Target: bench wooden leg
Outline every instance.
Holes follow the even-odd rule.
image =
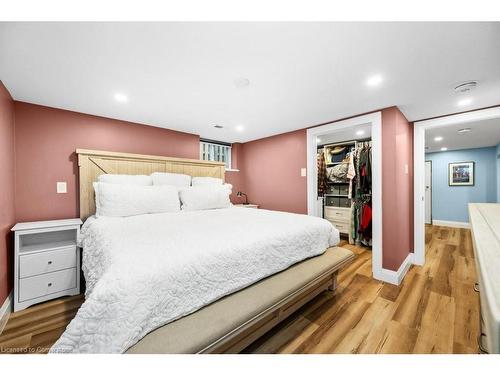
[[[338,272],[338,271],[337,271],[333,273],[331,277],[331,284],[328,288],[329,291],[335,291],[338,285],[338,279],[337,281]]]

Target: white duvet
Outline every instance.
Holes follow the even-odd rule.
[[[233,207],[226,209],[143,215],[123,218],[100,217],[88,219],[82,228],[81,239],[83,250],[83,269],[87,285],[85,301],[61,337],[50,350],[54,353],[68,352],[75,353],[122,353],[152,330],[188,314],[224,296],[239,290],[261,279],[283,270],[297,262],[322,253],[329,247],[339,243],[339,232],[326,220],[309,216],[272,211]]]

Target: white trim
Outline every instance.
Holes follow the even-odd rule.
[[[13,300],[12,295],[12,291],[11,291],[2,305],[0,309],[0,334],[1,334],[8,320],[9,316],[12,311]]]
[[[426,120],[415,122],[415,125],[423,126],[427,129],[446,126],[478,121],[493,119],[500,117],[500,106],[496,107],[480,110],[473,111],[464,113],[446,116],[438,118]]]
[[[312,216],[321,216],[318,208],[317,197],[317,179],[316,156],[317,148],[316,137],[340,131],[352,127],[362,125],[371,124],[372,160],[372,203],[373,207],[372,230],[372,269],[373,277],[380,280],[394,283],[392,278],[386,279],[387,274],[382,267],[382,260],[383,256],[382,247],[382,118],[381,111],[369,114],[360,116],[308,129],[307,130],[307,200],[308,214]]]
[[[225,169],[226,172],[238,172],[241,170],[237,169]]]
[[[425,261],[425,174],[425,130],[433,128],[456,124],[461,124],[476,121],[486,120],[496,118],[500,118],[500,106],[492,108],[480,110],[433,119],[415,122],[414,125],[414,253],[414,264],[423,265]]]
[[[457,228],[461,228],[470,229],[470,223],[468,222],[448,221],[442,220],[433,220],[431,225],[448,227]]]
[[[426,128],[414,125],[414,257],[413,259],[415,264],[423,266],[425,263],[425,129]],[[417,165],[422,165],[424,168],[417,168]]]
[[[401,282],[411,266],[414,262],[414,254],[410,252],[397,271],[394,271],[386,269],[382,269],[383,281],[396,285],[400,285]]]

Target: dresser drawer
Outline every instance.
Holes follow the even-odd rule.
[[[19,280],[19,302],[25,301],[58,292],[69,289],[76,288],[77,273],[75,268],[53,272],[37,276],[30,277]]]
[[[350,209],[345,209],[333,207],[326,207],[326,205],[324,209],[326,219],[332,221],[341,221],[348,222],[350,221],[351,211]]]
[[[77,252],[75,246],[68,247],[56,250],[20,256],[19,265],[19,277],[22,278],[28,277],[75,267],[77,263]]]
[[[345,234],[349,234],[350,227],[350,223],[341,221],[336,221],[332,220],[330,221],[334,226],[335,228],[339,230],[340,233]]]

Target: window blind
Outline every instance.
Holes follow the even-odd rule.
[[[222,162],[225,163],[226,169],[231,169],[231,145],[227,144],[211,142],[204,140],[200,140],[200,159],[202,160]]]

